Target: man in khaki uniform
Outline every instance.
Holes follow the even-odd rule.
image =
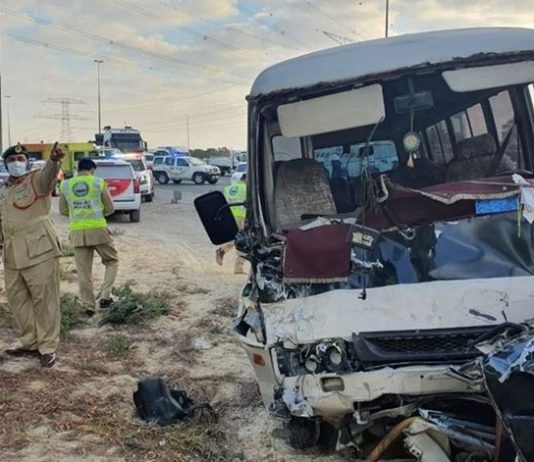
[[[10,176],[6,184],[0,191],[1,242],[3,247],[4,274],[8,303],[16,324],[20,332],[20,346],[8,349],[6,353],[13,355],[40,355],[42,367],[51,367],[57,359],[60,329],[59,258],[61,254],[60,244],[49,216],[52,192],[55,188],[56,179],[60,168],[60,160],[64,155],[55,144],[52,150],[50,158],[42,170],[28,172],[28,160],[26,147],[19,145],[11,147],[4,152],[2,156]]]
[[[79,288],[81,302],[88,316],[94,315],[96,310],[96,300],[99,299],[100,309],[108,308],[112,302],[111,295],[112,289],[118,273],[118,256],[105,217],[111,215],[114,211],[113,201],[108,191],[104,180],[94,176],[97,165],[90,159],[81,159],[78,164],[78,176],[62,182],[60,201],[59,205],[61,214],[69,217],[70,240],[74,250],[75,261],[79,279]],[[99,255],[105,267],[105,274],[103,283],[99,294],[95,297],[92,278],[92,265],[95,250]]]

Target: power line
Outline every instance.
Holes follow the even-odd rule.
[[[280,47],[288,47],[295,49],[301,49],[291,46],[282,44],[282,43],[274,41],[262,36],[245,31],[239,28],[238,25],[229,24],[225,24],[220,28],[230,30],[235,33],[267,43]],[[196,14],[192,14],[188,12],[187,14],[191,16],[199,19],[205,22],[216,26],[220,26],[219,23],[203,16]],[[170,2],[163,0],[158,0],[158,3],[176,11],[180,11],[177,7]],[[271,53],[265,52],[266,55],[270,55]]]
[[[343,45],[353,43],[353,40],[349,38],[326,31],[323,30],[322,33],[326,36],[334,41],[339,45]]]
[[[356,31],[348,27],[336,18],[328,13],[324,11],[319,7],[313,3],[309,0],[303,0],[303,4],[304,3],[315,10],[320,14],[322,15],[328,19],[332,22],[343,28],[347,31],[349,31],[354,35],[358,36],[361,38],[366,39],[363,35]]]
[[[2,32],[2,36],[17,41],[31,45],[68,53],[93,59],[99,57],[106,59],[106,61],[121,65],[135,67],[141,67],[138,65],[124,59],[111,57],[71,48],[47,42],[13,34],[12,33]],[[151,70],[154,68],[147,68]]]
[[[44,103],[55,104],[61,104],[61,110],[60,114],[42,115],[41,117],[46,119],[61,120],[61,130],[60,139],[66,141],[72,141],[72,129],[70,124],[71,120],[90,120],[86,117],[70,114],[70,105],[74,104],[83,105],[87,104],[85,101],[77,98],[61,97],[59,98],[48,98],[42,102]]]
[[[207,95],[221,93],[226,90],[230,88],[234,88],[243,85],[241,84],[231,84],[228,85],[185,96],[175,99],[166,99],[165,102],[166,105],[173,104],[191,99],[198,99],[203,97]],[[119,111],[131,109],[137,109],[144,108],[156,105],[158,106],[157,109],[161,112],[161,101],[156,101],[152,98],[148,102],[140,103],[124,106],[114,106],[114,108],[109,108],[107,112],[116,110]]]
[[[125,58],[120,58],[112,57],[108,55],[98,54],[55,44],[50,42],[46,42],[5,32],[2,32],[2,37],[15,41],[42,48],[49,50],[56,51],[87,58],[91,60],[98,59],[104,59],[108,63],[116,64],[122,66],[144,69],[157,74],[161,73],[171,75],[175,77],[175,73],[167,72],[152,66],[143,66],[141,63],[132,61]],[[174,102],[194,98],[207,94],[220,92],[226,89],[245,85],[245,82],[241,83],[234,83],[197,94],[189,95],[174,101]],[[152,100],[151,103],[136,105],[126,106],[121,109],[126,109],[147,106],[154,104]],[[207,77],[210,81],[219,82],[213,78]]]
[[[304,43],[295,37],[289,34],[283,29],[277,27],[264,20],[259,18],[254,10],[243,6],[243,2],[239,0],[238,5],[238,9],[248,14],[253,20],[265,25],[268,28],[272,30],[288,40],[290,40],[298,44],[302,48],[296,48],[300,50],[309,51],[310,49],[307,44]],[[273,17],[273,14],[266,11],[270,17]]]
[[[192,28],[185,26],[179,26],[179,29],[190,35],[194,37],[202,40],[212,45],[222,48],[230,50],[238,50],[238,48],[234,46],[209,36]],[[124,0],[110,0],[114,3],[127,9],[130,9],[146,17],[157,20],[159,23],[161,20],[161,16],[154,13],[150,11]]]
[[[221,121],[235,120],[244,118],[246,115],[246,111],[241,111],[238,113],[230,113],[216,117],[212,115],[206,116],[201,116],[199,115],[193,119],[190,117],[190,126],[202,126],[212,124]],[[149,122],[142,125],[146,128],[165,127],[169,126],[170,127],[176,126],[176,120],[174,120],[179,117],[173,117],[171,120]],[[182,116],[188,116],[187,110],[183,112]]]
[[[123,50],[133,52],[179,66],[186,67],[193,69],[200,69],[209,74],[210,68],[198,63],[193,62],[182,59],[175,56],[157,52],[121,41],[116,40],[74,28],[64,24],[58,24],[29,14],[21,11],[17,11],[9,9],[0,5],[0,12],[10,15],[32,19],[37,24],[41,26],[69,32],[112,46],[119,48]],[[219,67],[213,67],[214,70],[221,71],[224,75],[227,71]],[[241,79],[248,80],[247,77],[233,75]]]

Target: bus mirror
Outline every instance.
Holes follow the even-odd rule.
[[[218,191],[214,191],[198,197],[194,201],[194,206],[205,229],[211,242],[216,245],[223,244],[234,240],[238,230],[237,225],[230,208],[222,192]]]

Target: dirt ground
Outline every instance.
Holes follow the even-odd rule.
[[[159,187],[155,203],[143,204],[141,223],[133,224],[114,218],[110,224],[120,255],[119,285],[132,280],[136,291],[162,290],[169,293],[171,308],[169,314],[145,325],[124,327],[99,326],[99,318],[88,320],[79,328],[73,330],[61,341],[60,358],[54,369],[44,370],[31,358],[12,359],[5,356],[2,351],[17,340],[7,310],[2,273],[0,287],[0,444],[0,461],[128,461],[147,460],[170,461],[274,461],[341,460],[340,456],[315,453],[299,453],[287,446],[281,435],[281,425],[269,418],[260,401],[252,370],[244,353],[229,329],[244,276],[232,275],[233,254],[228,256],[222,269],[214,263],[214,248],[207,240],[193,209],[192,200],[196,194],[186,188],[182,202],[170,204],[173,187]],[[196,400],[210,402],[216,414],[201,413],[194,421],[163,428],[146,425],[135,417],[132,395],[139,380],[146,377],[163,377],[172,388],[185,389]],[[77,293],[77,280],[71,256],[62,259],[62,293]],[[67,242],[66,220],[54,213],[54,220],[62,241]],[[95,261],[95,284],[99,286],[103,273],[101,265]]]

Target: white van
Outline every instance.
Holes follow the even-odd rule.
[[[186,156],[159,156],[155,155],[153,161],[153,168],[154,176],[160,184],[166,184],[171,180],[176,184],[186,181],[192,181],[198,185],[208,182],[215,185],[218,181],[221,173],[218,167],[212,166],[197,158]]]
[[[237,250],[251,262],[251,271],[243,290],[235,331],[254,368],[266,408],[285,423],[292,445],[303,448],[329,439],[336,448],[353,445],[363,460],[494,461],[534,461],[534,386],[534,122],[534,29],[488,28],[422,33],[341,46],[297,58],[270,67],[258,76],[248,96],[249,130],[246,228],[239,233],[223,195],[218,190],[195,199],[195,205],[212,242],[217,245],[234,239]]]
[[[97,167],[95,175],[105,180],[108,189],[112,197],[116,213],[128,214],[131,222],[139,222],[141,213],[141,198],[140,183],[132,166],[127,161],[116,159],[109,159],[107,160],[95,160]]]

